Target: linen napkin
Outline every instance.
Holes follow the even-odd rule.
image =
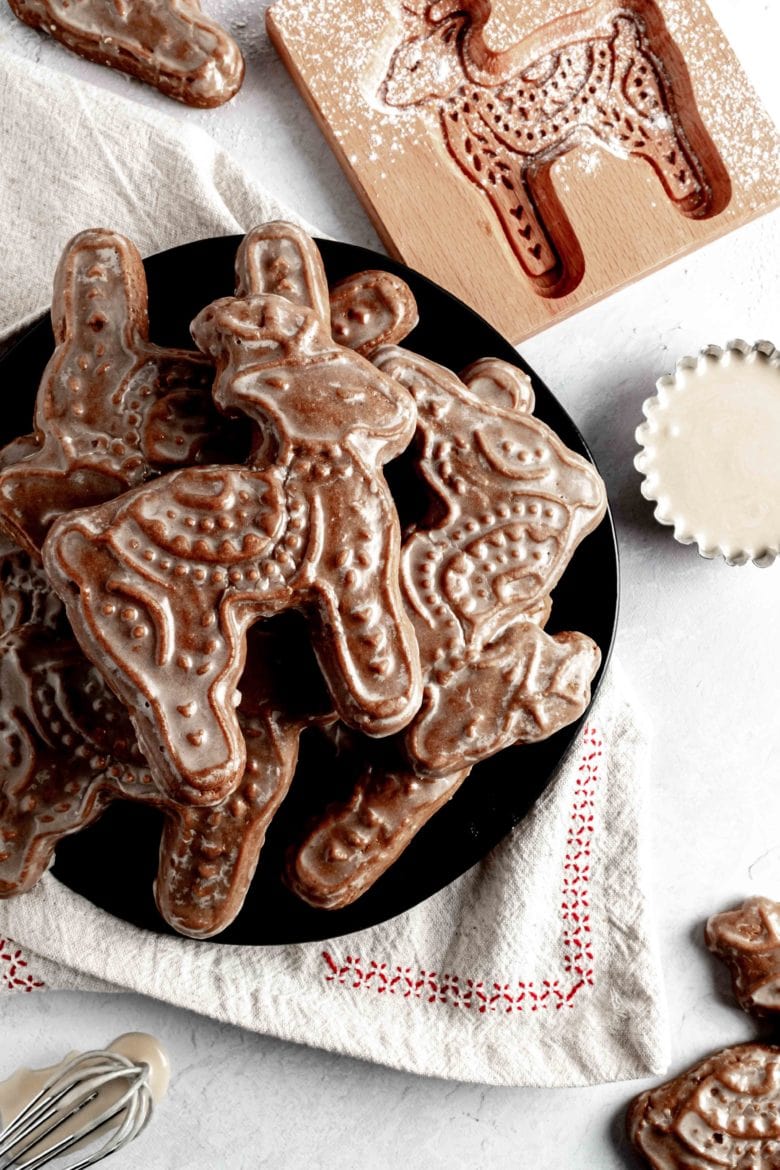
[[[425,903],[381,926],[324,943],[264,948],[235,947],[157,936],[115,920],[63,886],[49,873],[32,893],[0,903],[0,992],[68,989],[137,991],[246,1028],[420,1073],[461,1080],[510,1085],[574,1085],[647,1076],[667,1067],[667,1043],[661,975],[653,940],[641,863],[641,806],[649,753],[618,669],[614,666],[556,778],[519,828],[476,867]],[[58,252],[74,232],[100,223],[131,235],[145,254],[203,236],[238,232],[267,218],[298,218],[260,188],[210,138],[195,128],[0,52],[0,113],[4,160],[0,178],[0,343],[47,305]]]

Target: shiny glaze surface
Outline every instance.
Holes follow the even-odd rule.
[[[213,107],[228,101],[240,88],[244,75],[244,60],[237,43],[219,24],[203,13],[197,0],[80,0],[75,4],[65,0],[9,0],[12,9],[20,20],[47,33],[71,50],[88,59],[115,68],[159,89],[162,93],[192,106]]]
[[[641,1094],[632,1104],[628,1118],[629,1136],[652,1170],[775,1170],[780,1164],[780,1049],[763,1044],[745,1044],[723,1050],[660,1087]]]
[[[320,663],[341,716],[374,734],[387,734],[407,724],[420,702],[418,654],[397,586],[399,535],[394,505],[379,468],[405,448],[414,430],[414,405],[409,393],[354,352],[334,344],[316,313],[272,294],[247,298],[227,298],[202,311],[192,327],[195,338],[218,364],[214,396],[221,409],[245,412],[260,427],[255,452],[246,467],[194,468],[169,475],[118,500],[59,522],[47,542],[45,560],[52,583],[65,600],[76,635],[133,712],[142,746],[162,792],[202,804],[215,804],[235,788],[244,766],[243,748],[232,702],[244,659],[244,634],[252,621],[295,607],[311,612]],[[326,547],[332,531],[346,536],[338,550]]]
[[[169,467],[219,459],[221,446],[228,442],[223,423],[209,398],[213,372],[210,362],[196,352],[158,347],[148,341],[147,288],[141,259],[134,244],[123,236],[104,229],[90,229],[75,237],[66,247],[56,273],[51,311],[56,347],[43,375],[36,401],[35,435],[16,440],[0,459],[0,530],[14,543],[37,555],[51,523],[65,512],[114,497]]]
[[[706,943],[710,950],[724,960],[730,970],[735,997],[743,1010],[756,1015],[773,1015],[780,1011],[780,904],[765,897],[751,897],[735,910],[721,913],[709,918],[706,929]]]

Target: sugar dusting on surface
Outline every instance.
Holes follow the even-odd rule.
[[[435,127],[435,120],[424,111],[413,108],[390,108],[382,103],[380,89],[396,47],[421,19],[403,11],[400,4],[386,7],[378,2],[359,6],[354,0],[282,0],[273,9],[286,42],[293,55],[306,60],[308,77],[318,104],[338,141],[363,139],[367,158],[391,164],[412,142],[416,145],[430,144],[428,126]],[[326,53],[311,44],[307,31],[312,28],[328,31],[321,43],[328,45]],[[349,162],[358,166],[360,158],[350,153]]]
[[[410,145],[428,150],[430,165],[441,166],[436,112],[430,108],[390,108],[381,102],[380,87],[396,47],[422,20],[391,0],[357,4],[357,0],[279,0],[273,11],[292,55],[306,62],[307,78],[315,99],[338,140],[347,145],[349,163],[358,168],[365,159],[391,167]],[[747,206],[758,207],[766,198],[768,187],[778,187],[778,140],[741,69],[713,70],[712,63],[729,45],[702,0],[660,0],[668,28],[688,64],[700,113],[736,185],[742,186]],[[552,19],[569,14],[579,6],[572,0],[497,0],[485,36],[493,48],[504,49]],[[577,153],[577,170],[587,175],[597,171],[601,147],[586,142]],[[311,44],[309,30],[317,29],[316,45]]]

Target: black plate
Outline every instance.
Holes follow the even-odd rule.
[[[283,848],[312,809],[338,787],[338,777],[326,777],[330,758],[322,758],[314,736],[304,737],[299,770],[292,790],[273,825],[243,911],[232,926],[215,940],[222,943],[265,945],[325,939],[380,923],[410,908],[443,888],[485,856],[524,816],[547,785],[580,726],[578,722],[540,744],[508,749],[476,767],[468,781],[420,834],[387,874],[353,906],[335,912],[311,909],[287,892],[278,879]],[[115,803],[97,824],[60,843],[53,872],[61,881],[103,909],[138,926],[162,933],[172,933],[157,913],[152,894],[161,821],[158,813],[143,806]],[[586,444],[563,408],[512,348],[493,328],[463,304],[430,281],[385,257],[355,246],[319,241],[329,281],[369,267],[398,273],[409,283],[418,301],[421,322],[404,345],[456,370],[483,356],[500,357],[521,367],[533,378],[537,414],[574,450],[593,460]],[[224,237],[188,244],[147,259],[152,340],[168,346],[191,346],[188,323],[207,302],[233,292],[233,261],[239,237]],[[612,521],[610,516],[584,541],[555,591],[549,632],[572,629],[586,633],[600,646],[604,661],[593,688],[596,692],[612,646],[618,609],[618,561]],[[48,317],[35,324],[0,362],[4,407],[0,423],[0,443],[30,430],[35,391],[54,344]]]

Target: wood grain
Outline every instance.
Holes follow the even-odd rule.
[[[502,0],[491,15],[486,0],[440,1],[426,10],[423,0],[387,8],[377,0],[279,0],[266,14],[270,35],[391,254],[438,282],[471,305],[515,343],[775,207],[780,200],[776,168],[777,136],[709,9],[699,0],[601,0],[572,15],[573,0]]]

